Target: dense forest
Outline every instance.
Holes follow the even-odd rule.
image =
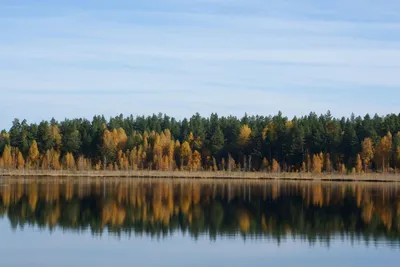
[[[16,229],[35,225],[43,229],[61,228],[65,230],[84,231],[89,230],[96,235],[109,232],[120,235],[147,235],[155,237],[165,237],[177,232],[189,233],[194,238],[206,234],[212,239],[218,236],[235,236],[239,234],[246,238],[270,237],[278,241],[289,236],[302,237],[312,242],[323,240],[328,242],[338,236],[349,237],[353,240],[392,240],[398,245],[400,240],[400,204],[398,187],[387,185],[380,186],[361,184],[282,183],[223,183],[177,182],[125,180],[121,182],[110,181],[103,184],[103,179],[93,183],[77,183],[72,180],[65,180],[60,183],[46,180],[23,183],[13,180],[6,186],[0,187],[0,218],[5,215],[9,220],[12,227]]]
[[[340,173],[395,172],[400,166],[400,115],[374,116],[333,118],[328,111],[324,116],[311,113],[307,116],[289,119],[280,113],[274,116],[219,117],[216,113],[207,118],[196,114],[189,119],[177,120],[166,115],[114,117],[107,120],[102,116],[96,116],[90,121],[86,119],[69,119],[59,122],[55,120],[29,124],[26,120],[14,120],[10,129],[2,131],[0,137],[0,169],[105,170],[179,170],[238,171]]]

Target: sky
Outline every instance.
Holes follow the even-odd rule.
[[[91,119],[94,115],[103,114],[107,117],[121,114],[148,115],[161,112],[181,119],[197,112],[207,117],[212,111],[222,115],[242,116],[246,112],[250,114],[270,115],[282,111],[286,116],[305,115],[312,111],[323,114],[329,109],[335,117],[348,116],[353,112],[357,115],[399,113],[400,85],[400,0],[340,0],[332,1],[310,0],[282,0],[278,1],[250,0],[151,0],[144,1],[118,0],[111,1],[89,0],[55,1],[51,0],[0,0],[0,99],[1,103],[0,128],[10,128],[13,118],[26,119],[30,122],[39,122],[43,120],[83,117]]]

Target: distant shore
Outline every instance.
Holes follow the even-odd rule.
[[[308,173],[296,173],[282,172],[278,173],[262,172],[237,172],[219,171],[215,172],[211,171],[157,171],[153,170],[147,171],[146,170],[136,171],[132,170],[128,171],[89,171],[51,170],[0,170],[0,177],[18,177],[22,176],[39,177],[85,177],[124,178],[177,178],[200,179],[238,179],[261,180],[282,180],[327,181],[368,182],[400,182],[400,174],[382,173],[355,174],[325,173],[318,174]]]

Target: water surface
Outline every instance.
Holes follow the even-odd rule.
[[[318,183],[214,181],[137,179],[97,180],[83,178],[78,180],[44,179],[39,180],[9,179],[0,180],[0,236],[0,250],[1,266],[108,266],[112,265],[129,266],[307,266],[379,266],[383,264],[397,265],[400,258],[400,202],[399,187],[395,184]]]

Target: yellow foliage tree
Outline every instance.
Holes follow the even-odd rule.
[[[36,140],[33,140],[33,141],[30,147],[29,152],[29,167],[32,168],[36,168],[37,166],[40,154],[38,148]]]
[[[249,127],[248,125],[243,125],[240,129],[240,133],[238,139],[238,144],[243,147],[247,145],[248,144],[250,135],[252,131]]]
[[[391,155],[392,151],[392,135],[389,131],[388,134],[382,138],[376,150],[376,164],[381,166],[383,172],[385,172],[387,169]]]
[[[347,170],[345,164],[340,164],[340,169],[339,170],[341,174],[346,174],[347,172]]]
[[[312,171],[313,173],[317,173],[318,174],[322,172],[323,163],[321,158],[320,155],[316,154],[313,155],[312,166]]]
[[[181,145],[180,149],[181,167],[189,166],[188,165],[190,160],[192,156],[192,152],[189,143],[186,141]]]
[[[371,138],[365,138],[362,143],[362,148],[361,157],[364,167],[364,172],[368,172],[367,171],[369,168],[371,160],[374,158],[374,150],[373,143]]]
[[[50,134],[52,139],[53,139],[55,146],[54,148],[59,151],[61,149],[62,139],[62,135],[60,134],[60,130],[58,126],[55,124],[50,126]]]
[[[175,155],[175,144],[173,140],[170,140],[169,142],[167,154],[168,156],[169,168],[171,171],[174,167],[175,163],[174,153]]]
[[[23,156],[21,152],[19,151],[18,150],[17,157],[17,168],[19,169],[23,169],[25,166],[25,161]]]
[[[196,149],[192,154],[190,165],[190,169],[193,170],[200,170],[201,166],[201,155]]]
[[[131,166],[133,170],[137,170],[138,166],[138,161],[137,163],[138,155],[137,148],[135,147],[130,151],[129,156],[130,166]]]
[[[13,163],[12,159],[11,148],[9,145],[6,145],[3,152],[2,157],[3,164],[5,169],[9,169],[13,167]]]
[[[157,133],[155,136],[153,148],[153,162],[155,166],[156,169],[158,170],[162,169],[163,155],[162,156],[163,149],[160,136]]]
[[[124,150],[126,146],[127,140],[127,136],[123,128],[119,128],[117,129],[113,129],[113,131],[105,130],[103,136],[102,150],[103,156],[103,160],[104,168],[107,164],[107,161],[110,160],[114,159],[118,150]]]
[[[68,152],[64,157],[63,162],[63,164],[66,169],[71,169],[69,170],[75,169],[75,160],[72,154],[73,153]]]
[[[280,167],[278,161],[275,159],[273,159],[272,162],[271,171],[274,173],[280,172]]]
[[[117,145],[119,150],[124,150],[126,146],[127,142],[127,136],[124,129],[122,128],[118,128],[117,133],[117,141],[118,145]]]
[[[52,169],[59,170],[61,168],[60,161],[60,153],[57,151],[53,149],[51,149],[49,155],[49,159],[50,165]]]

